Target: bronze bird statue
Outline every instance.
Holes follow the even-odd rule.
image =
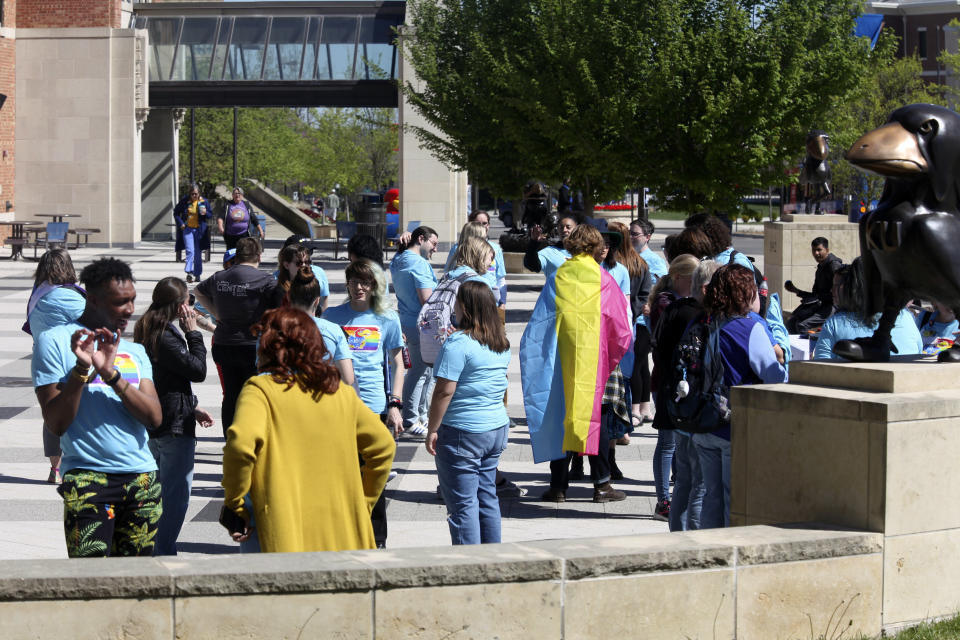
[[[928,104],[913,104],[893,111],[887,123],[858,139],[844,156],[853,165],[886,178],[883,192],[876,209],[867,213],[860,220],[859,233],[864,272],[867,312],[881,314],[877,329],[871,337],[838,341],[833,352],[848,360],[877,362],[889,360],[891,345],[890,334],[899,312],[914,298],[937,301],[954,310],[960,310],[960,140],[960,115],[945,107]],[[960,361],[960,347],[955,346],[938,354],[939,361]]]
[[[817,213],[821,213],[820,206],[823,199],[831,194],[830,182],[831,178],[831,170],[827,158],[829,151],[829,136],[823,130],[813,130],[808,133],[806,140],[806,145],[807,156],[803,162],[799,181],[805,203],[805,209],[807,213],[814,213],[814,205]]]

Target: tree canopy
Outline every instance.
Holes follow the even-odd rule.
[[[305,192],[327,193],[338,183],[346,194],[366,188],[382,190],[396,182],[398,170],[396,152],[398,141],[394,109],[327,109],[251,108],[238,110],[238,173],[241,180],[249,177],[267,183],[303,186]],[[197,181],[212,187],[218,184],[233,185],[233,109],[223,109],[197,109],[195,113],[196,129],[195,144]],[[190,132],[188,117],[180,135],[180,174],[182,183],[188,181]]]
[[[501,195],[514,195],[525,180],[537,177],[557,182],[568,176],[591,198],[602,199],[622,194],[626,186],[645,184],[683,208],[729,210],[754,188],[782,182],[784,169],[795,162],[810,128],[827,129],[877,63],[865,39],[852,36],[858,7],[847,0],[772,0],[761,2],[717,0],[410,0],[404,51],[422,82],[407,82],[404,89],[411,103],[439,133],[417,129],[421,142],[450,167],[468,171]]]

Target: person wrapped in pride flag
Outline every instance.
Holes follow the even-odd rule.
[[[551,461],[551,487],[543,499],[560,502],[565,500],[569,459],[576,455],[588,454],[590,461],[595,503],[625,499],[625,495],[610,485],[608,407],[604,397],[606,384],[611,376],[616,376],[618,363],[631,346],[632,334],[624,295],[615,281],[598,263],[605,245],[600,232],[589,225],[579,225],[563,243],[571,256],[546,283],[522,337],[520,351],[522,389],[535,462]]]

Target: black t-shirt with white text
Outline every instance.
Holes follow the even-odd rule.
[[[277,283],[273,276],[259,270],[251,265],[239,264],[215,274],[198,285],[197,290],[209,299],[216,309],[218,322],[213,337],[214,344],[221,346],[228,345],[255,345],[257,340],[250,333],[250,327],[258,321],[266,310],[278,306]]]

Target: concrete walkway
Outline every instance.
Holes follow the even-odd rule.
[[[549,471],[547,464],[534,465],[524,418],[517,354],[523,329],[542,286],[542,276],[509,276],[508,333],[514,357],[510,365],[509,415],[517,421],[499,468],[528,493],[523,497],[501,499],[504,542],[664,532],[667,524],[651,519],[654,503],[651,461],[657,435],[647,426],[635,433],[630,445],[617,447],[617,461],[627,478],[614,485],[627,492],[627,501],[594,505],[589,480],[572,484],[566,504],[543,503],[538,498],[548,485]],[[62,526],[62,502],[54,486],[45,482],[49,467],[42,450],[40,413],[30,379],[31,337],[21,331],[36,263],[0,260],[0,317],[4,318],[0,335],[0,559],[57,558],[66,557]],[[444,508],[436,493],[437,481],[433,460],[420,443],[401,437],[394,467],[398,474],[388,485],[389,547],[407,547],[450,544]],[[179,545],[182,554],[236,553],[238,548],[216,521],[222,497],[220,485],[222,440],[219,422],[199,439],[192,497]],[[130,262],[137,281],[137,317],[147,308],[154,285],[162,277],[182,274],[182,265],[175,262],[171,243],[144,243],[136,249],[88,249],[70,250],[78,270],[94,259],[108,255]],[[333,261],[332,243],[314,254],[314,261],[325,269],[331,284],[331,305],[345,301],[344,260]],[[208,375],[205,383],[194,385],[201,406],[210,410],[219,421],[221,389],[208,351]],[[280,239],[268,244],[263,269],[273,271]],[[222,248],[220,244],[210,263],[205,264],[205,276],[219,269]],[[435,254],[433,264],[442,266],[445,255]],[[659,230],[654,245],[658,250],[663,239]]]

